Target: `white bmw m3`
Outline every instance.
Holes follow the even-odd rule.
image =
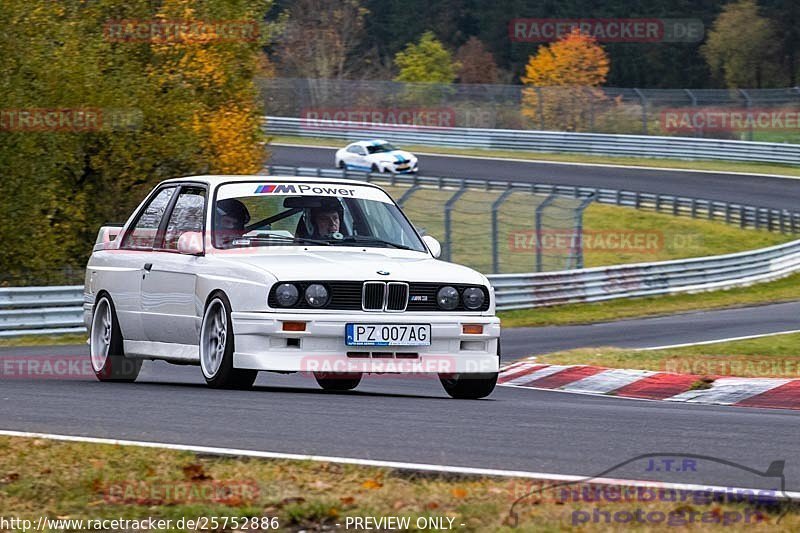
[[[398,174],[405,173],[417,173],[419,169],[418,158],[409,152],[401,150],[384,140],[355,141],[344,148],[337,150],[334,161],[336,168]]]
[[[91,364],[101,381],[134,381],[144,359],[198,365],[210,387],[250,388],[259,371],[312,374],[323,389],[348,390],[355,388],[365,373],[384,373],[438,375],[447,393],[455,398],[482,398],[495,388],[499,366],[499,319],[495,317],[494,292],[485,276],[469,268],[438,260],[440,244],[430,236],[421,237],[389,195],[376,185],[350,180],[267,176],[199,176],[163,181],[146,198],[122,228],[102,227],[86,270],[84,319],[89,331]]]

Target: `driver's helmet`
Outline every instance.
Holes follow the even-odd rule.
[[[250,215],[248,210],[242,202],[236,199],[226,199],[216,202],[216,227],[219,229],[227,229],[244,230],[250,219]],[[233,227],[225,227],[223,224],[223,217],[229,217],[234,219]]]

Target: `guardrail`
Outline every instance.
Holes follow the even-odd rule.
[[[487,276],[495,290],[497,311],[501,311],[584,302],[595,302],[613,299],[705,291],[742,286],[775,279],[800,271],[800,239],[789,243],[757,250],[716,256],[657,262],[541,273],[501,274]],[[82,318],[83,286],[63,287],[35,287],[0,289],[0,336],[35,334],[84,332]]]
[[[415,145],[508,150],[521,150],[552,153],[574,153],[611,156],[759,162],[795,165],[800,165],[800,144],[789,144],[680,137],[582,133],[524,130],[461,128],[447,128],[354,122],[267,116],[263,128],[267,134],[354,140],[369,138],[385,138],[393,142]]]
[[[83,320],[83,286],[22,287],[0,288],[0,337],[35,334],[81,333],[85,331]]]
[[[566,271],[529,274],[503,274],[488,276],[495,290],[498,310],[511,310],[580,302],[593,302],[622,298],[706,291],[747,285],[779,278],[800,270],[800,240],[759,250],[717,256]]]
[[[485,190],[501,191],[509,189],[549,195],[553,194],[578,198],[592,198],[598,203],[648,210],[682,216],[719,221],[745,228],[762,229],[784,233],[800,233],[800,212],[688,197],[612,189],[495,180],[386,174],[352,170],[281,166],[264,167],[271,174],[285,174],[302,176],[358,179],[370,182],[383,182],[391,184],[430,185],[441,187],[475,187]]]

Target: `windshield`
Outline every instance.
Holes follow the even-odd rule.
[[[395,248],[425,252],[426,248],[406,218],[385,192],[373,187],[332,183],[311,183],[250,182],[225,184],[218,188],[212,222],[213,241],[216,248],[226,249],[262,246],[349,246]]]
[[[389,152],[396,150],[394,146],[389,143],[378,143],[380,144],[375,144],[367,146],[368,152],[369,154]]]

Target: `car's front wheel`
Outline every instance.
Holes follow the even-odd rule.
[[[200,361],[203,374],[207,384],[213,388],[223,388],[246,389],[252,386],[257,376],[257,370],[234,369],[233,365],[234,337],[231,316],[231,307],[227,299],[221,294],[217,294],[209,302],[206,308],[201,326],[200,349]]]
[[[359,373],[323,373],[319,372],[314,374],[315,378],[318,383],[324,390],[335,391],[347,391],[356,388],[359,384],[363,375]]]
[[[456,399],[478,399],[486,397],[492,393],[496,385],[498,377],[498,372],[469,374],[439,374],[440,380],[447,394]],[[498,364],[500,359],[500,341],[498,338],[497,345]]]
[[[123,339],[112,300],[104,294],[95,305],[89,336],[90,340],[90,357],[93,370],[98,380],[107,381],[133,382],[138,376],[142,363],[141,359],[129,359],[124,356]]]

